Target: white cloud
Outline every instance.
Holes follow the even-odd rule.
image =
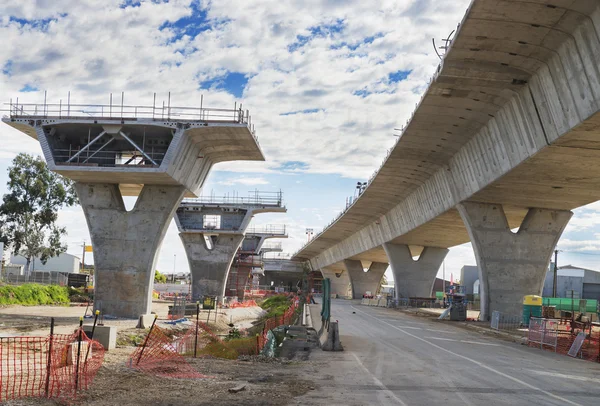
[[[238,178],[230,178],[217,183],[225,186],[242,185],[250,186],[257,185],[266,185],[270,183],[267,180],[261,177],[242,177]]]

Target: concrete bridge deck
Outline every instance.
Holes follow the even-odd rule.
[[[466,201],[492,205],[505,213],[506,228],[520,227],[530,208],[566,211],[600,200],[600,113],[600,69],[600,11],[598,3],[582,0],[556,1],[474,0],[463,20],[452,43],[415,112],[403,130],[402,135],[365,191],[340,217],[295,254],[293,260],[309,260],[314,270],[329,267],[343,268],[343,260],[389,262],[383,244],[396,244],[418,246],[412,254],[417,255],[422,247],[450,247],[470,241],[473,237],[457,208]]]

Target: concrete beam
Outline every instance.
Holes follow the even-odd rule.
[[[340,297],[345,298],[351,298],[352,296],[351,283],[349,275],[347,271],[343,270],[335,269],[329,267],[327,268],[322,268],[321,271],[323,278],[329,278],[331,281],[331,293],[336,294]]]
[[[458,205],[458,209],[470,235],[479,270],[480,284],[481,318],[488,321],[493,311],[499,311],[506,315],[520,315],[522,311],[522,303],[524,295],[541,295],[544,280],[552,253],[563,231],[572,215],[571,211],[541,209],[533,208],[528,211],[518,231],[514,234],[510,229],[501,205],[470,202],[464,202]]]
[[[351,283],[352,295],[353,299],[358,299],[362,298],[366,291],[370,291],[372,295],[376,295],[379,290],[381,280],[388,266],[387,263],[372,262],[367,272],[365,272],[361,261],[357,260],[344,260],[344,265],[348,274]]]
[[[192,278],[192,300],[198,300],[206,295],[213,296],[223,296],[230,267],[236,252],[244,238],[244,234],[224,234],[208,235],[201,233],[186,232],[180,234],[187,256]],[[205,236],[211,239],[212,247],[208,247],[205,240]]]
[[[125,208],[118,184],[93,184],[76,182],[75,187],[88,224],[94,252],[95,274],[95,310],[101,310],[102,314],[130,318],[136,318],[151,311],[151,292],[154,280],[155,266],[159,249],[174,213],[186,190],[185,186],[165,186],[145,185],[142,190],[133,209],[128,212]]]
[[[430,297],[438,271],[443,261],[449,250],[445,248],[431,247],[425,247],[417,260],[413,259],[409,246],[401,244],[384,243],[383,246],[389,260],[394,276],[395,293],[396,299],[414,297]]]

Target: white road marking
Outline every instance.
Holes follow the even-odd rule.
[[[423,329],[419,327],[403,326],[398,326],[402,328],[413,329],[417,330],[421,330]]]
[[[355,353],[351,352],[351,353],[356,360],[357,362],[363,370],[371,376],[376,385],[380,387],[387,395],[395,400],[399,404],[404,406],[408,406],[407,404],[400,399],[390,390],[374,375],[366,368],[359,358]]]
[[[444,330],[430,329],[425,329],[428,331],[434,332],[438,332],[448,334],[456,334],[456,332],[453,332]]]
[[[445,338],[437,337],[426,336],[422,338],[429,339],[456,342],[474,344],[484,345],[489,346],[500,346],[499,344],[489,343],[465,340],[461,340]]]
[[[430,345],[438,349],[475,364],[482,368],[520,384],[524,386],[570,405],[577,406],[584,406],[582,405],[557,395],[551,393],[535,386],[527,383],[519,379],[504,373],[480,362],[476,360],[449,350],[434,343],[403,330],[402,329],[384,321],[366,312],[357,309],[353,306],[350,306],[355,310],[379,321],[402,332],[407,335]]]
[[[531,372],[541,375],[543,375],[555,377],[559,378],[576,380],[583,381],[591,382],[600,383],[600,379],[588,378],[588,377],[573,375],[563,374],[543,371],[535,370],[531,370]]]

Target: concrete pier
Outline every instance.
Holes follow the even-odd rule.
[[[324,278],[329,278],[331,281],[331,294],[337,294],[338,297],[345,298],[352,298],[352,293],[351,282],[349,274],[346,270],[340,269],[336,269],[329,267],[324,267],[326,268],[321,268],[321,272]]]
[[[381,283],[381,280],[388,266],[388,263],[372,262],[366,272],[364,271],[362,263],[360,260],[345,260],[344,265],[349,276],[352,289],[352,297],[355,299],[361,299],[368,290],[372,295],[376,295]]]
[[[384,243],[383,247],[388,257],[394,277],[396,299],[414,297],[431,297],[434,282],[439,269],[449,250],[445,248],[431,247],[425,247],[417,260],[414,260],[408,245],[389,243]]]
[[[271,212],[285,212],[280,191],[275,198],[254,196],[250,199],[243,199],[236,201],[230,201],[226,199],[206,201],[202,199],[189,199],[182,202],[176,213],[176,221],[187,255],[192,277],[192,300],[200,300],[204,295],[215,296],[224,296],[229,273],[236,253],[245,239],[245,235],[248,225],[255,214]],[[261,234],[260,239],[261,245],[268,236]]]
[[[95,277],[94,306],[104,314],[130,316],[149,314],[151,309],[151,293],[157,258],[157,253],[178,203],[185,193],[185,186],[144,186],[133,209],[127,212],[118,185],[112,184],[92,184],[76,182],[75,187],[88,224],[94,252]]]
[[[73,180],[89,227],[95,259],[95,308],[106,315],[129,318],[136,318],[150,312],[151,292],[157,256],[168,225],[184,195],[192,197],[199,193],[210,170],[214,163],[237,160],[265,160],[250,125],[248,112],[237,108],[228,111],[223,109],[170,107],[163,109],[152,106],[120,106],[118,114],[115,106],[52,104],[11,104],[10,117],[2,119],[6,123],[39,141],[49,169]],[[139,196],[134,209],[130,211],[125,210],[122,196]]]
[[[499,311],[506,316],[517,316],[521,314],[523,297],[527,295],[541,295],[549,261],[559,239],[572,215],[571,211],[530,208],[517,232],[512,233],[502,206],[495,204],[464,202],[458,205],[458,209],[464,221],[470,236],[479,270],[480,286],[481,320],[489,320],[492,311]]]

